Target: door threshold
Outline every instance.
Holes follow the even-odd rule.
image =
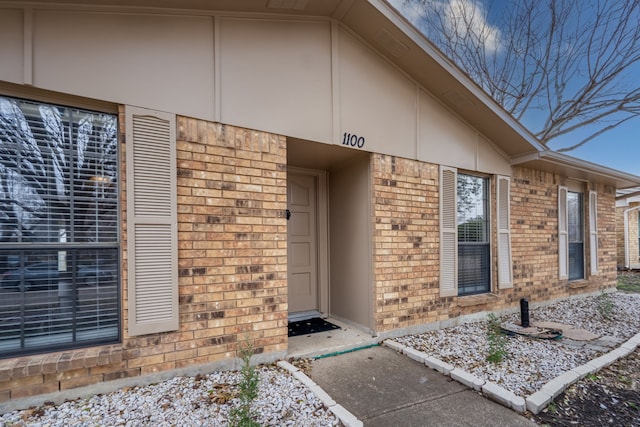
[[[291,322],[301,321],[306,320],[317,317],[322,317],[322,315],[319,311],[315,310],[307,310],[309,311],[305,311],[290,313],[288,315],[288,321]]]

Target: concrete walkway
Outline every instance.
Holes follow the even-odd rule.
[[[368,426],[511,426],[535,426],[536,424],[515,412],[489,400],[478,393],[423,365],[389,348],[378,346],[333,356],[321,358],[314,361],[311,379],[337,402]]]

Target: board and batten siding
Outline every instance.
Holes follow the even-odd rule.
[[[358,144],[351,149],[397,156],[491,174],[511,175],[508,157],[413,79],[341,23],[323,18],[296,19],[289,16],[257,17],[191,13],[178,14],[146,12],[114,13],[90,7],[78,11],[62,5],[53,9],[36,7],[0,9],[0,81],[123,105],[130,105],[322,143],[340,145],[351,135]]]

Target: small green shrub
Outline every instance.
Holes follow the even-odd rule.
[[[230,412],[230,426],[235,427],[260,427],[259,423],[255,421],[256,415],[251,407],[253,402],[258,396],[259,374],[255,367],[250,365],[250,360],[253,353],[253,348],[248,342],[240,348],[241,357],[243,364],[240,373],[239,393],[238,396],[240,402],[238,406],[233,408]]]
[[[506,347],[508,339],[502,331],[501,328],[499,319],[492,312],[488,316],[487,334],[488,348],[489,346],[487,360],[492,363],[499,363],[509,355]]]
[[[606,320],[610,320],[614,309],[614,305],[612,300],[609,294],[603,291],[596,298],[596,307],[599,314]]]

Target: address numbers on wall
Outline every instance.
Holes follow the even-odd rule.
[[[362,136],[358,136],[358,135],[345,132],[343,135],[343,138],[342,145],[347,145],[352,147],[363,148],[365,144],[365,138]]]

